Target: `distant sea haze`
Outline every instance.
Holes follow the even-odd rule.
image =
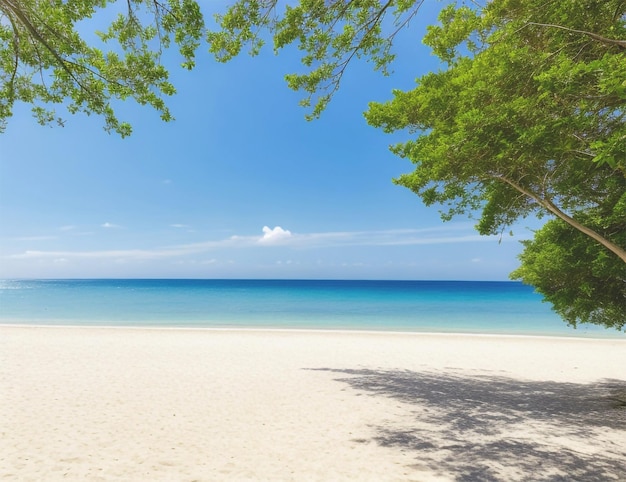
[[[91,280],[0,280],[0,323],[55,325],[158,327],[251,328],[347,330],[456,333],[478,333],[626,338],[625,333],[585,324],[575,330],[560,319],[531,287],[514,282],[456,281],[273,280],[135,280],[95,279]]]

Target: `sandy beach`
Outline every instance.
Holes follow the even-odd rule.
[[[0,480],[125,480],[212,481],[231,480],[312,481],[363,480],[367,481],[626,480],[626,409],[617,401],[626,388],[626,340],[503,336],[283,331],[254,331],[0,326]]]

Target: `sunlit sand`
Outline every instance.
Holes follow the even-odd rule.
[[[626,410],[619,407],[620,394],[626,387],[626,341],[537,337],[289,331],[27,327],[1,326],[0,331],[0,480],[39,480],[321,480],[550,480],[626,480]]]

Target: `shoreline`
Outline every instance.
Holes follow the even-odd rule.
[[[356,334],[418,336],[462,336],[473,337],[534,338],[590,340],[610,340],[626,342],[626,333],[617,331],[603,336],[596,333],[584,334],[573,333],[569,335],[561,333],[556,334],[544,333],[493,332],[433,331],[376,329],[340,328],[280,327],[261,326],[257,327],[251,326],[211,326],[201,325],[193,326],[189,325],[151,324],[142,325],[104,324],[40,323],[27,323],[4,321],[0,321],[0,328],[6,327],[15,328],[57,328],[96,329],[145,330],[183,331],[248,332],[270,332],[321,333]],[[572,328],[572,332],[577,330]]]
[[[148,328],[0,325],[0,477],[4,480],[252,480],[369,480],[373,481],[538,480],[538,467],[545,479],[606,480],[626,478],[626,410],[614,407],[614,397],[626,388],[626,349],[625,340],[485,335],[300,330]]]

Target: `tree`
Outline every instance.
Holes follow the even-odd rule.
[[[481,234],[500,234],[522,216],[555,216],[526,246],[521,268],[512,275],[536,286],[570,323],[588,322],[623,328],[626,245],[623,237],[626,169],[626,134],[624,105],[626,101],[626,3],[622,0],[493,0],[482,7],[473,2],[470,6],[447,5],[440,14],[440,25],[430,27],[425,41],[448,67],[418,79],[416,88],[408,92],[395,91],[391,102],[371,104],[366,115],[367,122],[388,132],[407,129],[421,134],[415,139],[392,147],[393,152],[414,162],[416,170],[395,180],[414,191],[428,205],[437,203],[446,206],[444,221],[458,214],[480,215],[477,227]],[[286,76],[291,88],[306,91],[305,106],[317,95],[312,115],[318,115],[337,88],[346,66],[354,56],[365,55],[383,72],[393,57],[390,49],[393,37],[419,9],[421,1],[336,1],[304,0],[279,15],[275,1],[239,0],[220,19],[222,31],[210,34],[211,48],[220,60],[232,59],[248,43],[254,55],[263,43],[258,29],[272,31],[276,51],[294,42],[303,53],[302,62],[311,69],[305,74]],[[395,23],[391,29],[383,19],[390,14]],[[557,248],[574,254],[555,256]],[[567,274],[577,272],[575,284]],[[550,267],[552,282],[544,279]],[[556,267],[547,261],[553,256]]]
[[[163,120],[168,121],[173,118],[163,99],[176,91],[168,79],[168,72],[161,62],[161,53],[173,42],[178,45],[184,67],[190,69],[194,66],[194,54],[204,34],[204,22],[197,3],[192,0],[127,0],[121,9],[114,0],[0,0],[0,132],[4,128],[16,101],[31,104],[34,115],[41,124],[63,123],[52,106],[65,103],[70,113],[82,112],[104,116],[105,130],[118,132],[122,137],[130,134],[131,126],[116,117],[112,102],[131,98],[143,105],[148,104],[159,112]],[[84,38],[89,20],[105,8],[120,12],[106,30],[97,33],[101,46],[90,45]]]
[[[444,71],[429,74],[417,80],[418,87],[408,92],[395,91],[393,100],[383,104],[371,104],[366,116],[369,123],[388,132],[407,128],[422,132],[417,139],[392,147],[393,152],[414,162],[415,171],[400,177],[396,182],[413,190],[427,205],[438,203],[449,206],[444,219],[456,214],[480,212],[477,228],[481,234],[499,234],[519,218],[532,214],[555,216],[558,220],[549,222],[526,247],[521,266],[512,276],[536,286],[569,323],[588,322],[623,328],[626,302],[626,241],[624,237],[626,193],[626,41],[625,2],[585,0],[566,2],[495,0],[480,10],[451,6],[444,9],[440,18],[443,25],[431,27],[425,41],[448,66]]]
[[[532,240],[523,241],[525,248],[520,257],[522,265],[510,275],[533,286],[544,295],[545,300],[551,303],[555,311],[572,326],[582,323],[591,323],[622,330],[626,323],[626,264],[617,262],[605,248],[566,223],[558,219],[552,219],[536,232]],[[626,212],[623,198],[620,206],[616,206],[616,211],[608,216],[596,216],[590,212],[581,221],[599,230],[607,227],[607,217],[612,218],[610,222],[610,230],[622,245],[626,245]]]

